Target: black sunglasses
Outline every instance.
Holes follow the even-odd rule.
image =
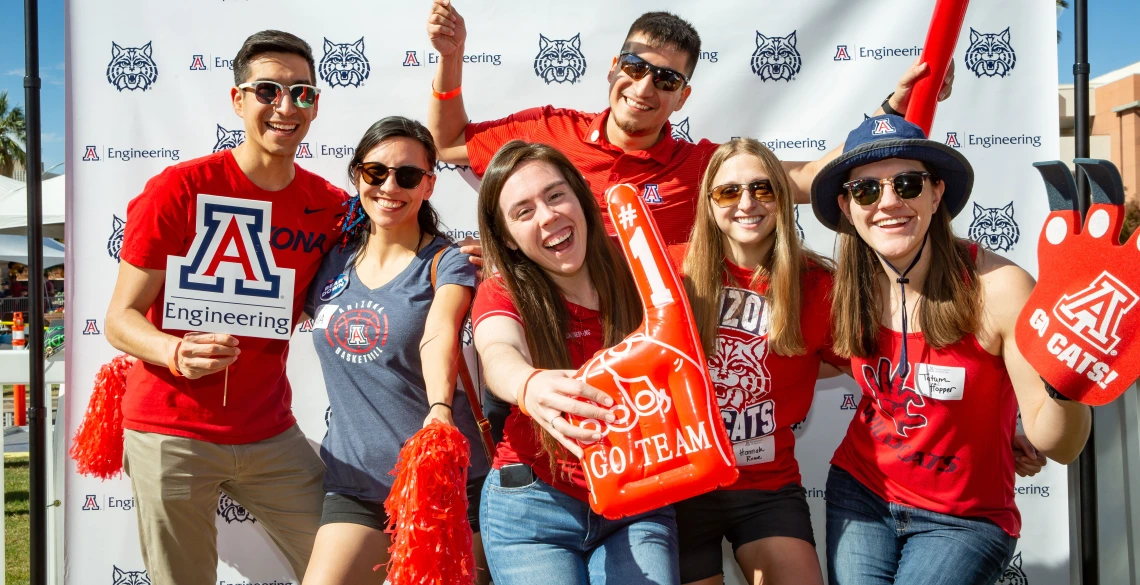
[[[392,168],[378,162],[365,162],[357,165],[357,169],[361,170],[363,180],[370,185],[379,186],[384,184],[390,173],[394,172],[397,185],[405,189],[412,189],[418,187],[425,176],[433,176],[433,173],[414,166],[404,166]]]
[[[847,182],[842,185],[847,191],[851,198],[855,200],[859,205],[870,205],[879,200],[882,192],[882,185],[890,182],[897,196],[902,199],[912,199],[917,197],[922,193],[924,180],[928,178],[935,180],[930,172],[906,171],[889,178],[881,179],[860,179]]]
[[[754,201],[761,202],[770,202],[775,200],[775,196],[772,190],[770,181],[765,179],[754,181],[748,184],[725,184],[714,187],[710,193],[710,197],[718,207],[728,207],[737,203],[742,197],[745,191],[750,193]]]
[[[288,93],[295,106],[302,109],[313,107],[320,92],[319,88],[306,84],[295,84],[288,87],[273,81],[263,80],[261,81],[249,82],[238,85],[237,88],[242,90],[251,89],[259,102],[266,105],[277,104],[282,95]]]
[[[689,80],[686,76],[672,69],[652,65],[631,52],[620,52],[618,63],[621,71],[635,81],[642,79],[651,71],[653,75],[653,85],[659,90],[671,92],[681,89]]]

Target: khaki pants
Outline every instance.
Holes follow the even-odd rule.
[[[225,445],[160,434],[125,430],[124,469],[132,480],[143,560],[153,585],[204,585],[216,583],[218,565],[216,515],[220,492],[224,492],[257,518],[291,565],[299,583],[302,579],[311,553],[322,512],[324,465],[296,425],[279,435],[253,444]]]

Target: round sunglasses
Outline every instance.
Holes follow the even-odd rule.
[[[241,90],[252,90],[257,100],[261,103],[267,105],[273,105],[278,103],[282,95],[288,94],[296,107],[305,109],[313,107],[321,90],[314,86],[306,84],[295,84],[288,87],[274,81],[263,80],[244,83],[236,87]]]
[[[686,76],[672,69],[652,65],[631,52],[621,52],[619,55],[618,64],[622,72],[635,81],[640,80],[652,71],[653,77],[653,85],[659,90],[671,92],[681,89],[688,81]]]
[[[775,200],[775,196],[772,190],[770,180],[756,180],[747,184],[725,184],[714,187],[710,193],[710,197],[718,207],[729,207],[739,202],[745,192],[749,193],[753,200],[757,202],[771,202]]]
[[[916,198],[922,193],[924,180],[929,178],[933,181],[933,176],[930,172],[912,171],[906,171],[889,178],[879,179],[860,179],[847,182],[842,185],[852,199],[861,206],[870,205],[878,201],[882,193],[882,186],[890,182],[898,198],[907,200]]]
[[[418,187],[425,176],[435,176],[430,172],[411,165],[392,168],[378,162],[363,162],[355,167],[361,171],[361,176],[366,183],[373,186],[379,186],[384,184],[390,174],[394,172],[397,185],[405,189],[412,189]]]

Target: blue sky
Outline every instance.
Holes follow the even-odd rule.
[[[43,87],[41,94],[42,108],[43,154],[46,169],[64,161],[64,17],[63,0],[40,0],[40,62]],[[1140,43],[1135,42],[1136,27],[1140,20],[1140,3],[1136,0],[1098,0],[1090,2],[1089,30],[1089,52],[1093,77],[1135,62],[1140,61]],[[8,91],[10,103],[22,105],[24,101],[23,79],[24,65],[23,2],[19,0],[4,0],[0,12],[4,17],[0,22],[0,92]],[[1061,14],[1057,25],[1064,38],[1058,48],[1059,61],[1058,78],[1060,83],[1072,83],[1073,41],[1073,11],[1070,7]]]

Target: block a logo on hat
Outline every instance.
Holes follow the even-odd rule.
[[[324,37],[324,53],[318,65],[318,74],[331,88],[342,87],[360,87],[370,74],[370,63],[364,53],[364,44],[362,36],[357,42],[337,44]]]
[[[801,69],[802,59],[796,45],[797,41],[796,30],[785,36],[776,36],[768,37],[757,31],[755,39],[756,49],[752,55],[751,64],[752,71],[763,81],[774,81],[779,80],[792,81]]]
[[[1010,74],[1016,63],[1016,53],[1010,42],[1010,27],[999,33],[980,33],[971,27],[970,32],[970,44],[966,52],[965,61],[967,68],[979,78],[986,77],[1005,77]]]
[[[234,148],[243,143],[245,139],[245,130],[228,130],[224,128],[219,124],[216,131],[216,142],[212,150],[213,153],[228,149]]]
[[[872,131],[872,135],[883,135],[896,133],[896,129],[893,127],[888,118],[883,117],[876,120],[875,125]]]
[[[107,251],[109,256],[117,261],[120,261],[120,252],[122,247],[125,231],[125,221],[113,214],[112,227],[112,233],[108,239],[107,244]]]
[[[1072,295],[1063,295],[1053,308],[1053,313],[1061,323],[1095,348],[1106,355],[1114,355],[1113,350],[1122,340],[1117,331],[1121,320],[1136,304],[1140,297],[1117,278],[1106,271],[1100,274],[1089,286]]]
[[[692,143],[693,141],[690,136],[689,131],[690,131],[689,118],[686,118],[673,126],[672,124],[671,137],[675,140],[681,140]]]
[[[586,71],[586,59],[581,50],[580,32],[569,39],[550,39],[540,33],[539,40],[539,50],[534,61],[534,73],[547,84],[556,83],[576,83],[582,79]]]
[[[988,208],[982,206],[975,202],[973,206],[973,218],[969,228],[969,237],[985,248],[992,251],[1009,251],[1019,240],[1019,227],[1014,218],[1013,201],[1002,207]]]
[[[157,80],[158,68],[152,57],[152,43],[148,42],[140,47],[123,47],[112,41],[112,55],[106,71],[106,77],[109,83],[119,91],[128,90],[150,90]]]

